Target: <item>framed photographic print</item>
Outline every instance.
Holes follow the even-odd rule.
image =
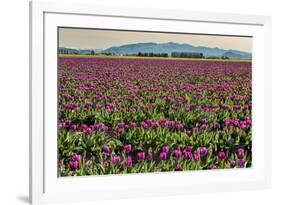
[[[109,7],[81,4],[38,1],[30,3],[30,109],[30,200],[32,204],[152,196],[243,190],[270,187],[271,183],[271,55],[271,17],[247,15],[132,8]]]

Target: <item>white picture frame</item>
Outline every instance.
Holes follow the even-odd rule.
[[[262,16],[200,12],[193,12],[181,10],[169,10],[141,8],[107,7],[98,5],[74,3],[66,3],[42,1],[30,2],[30,203],[39,204],[55,202],[69,202],[133,197],[156,196],[227,191],[236,191],[254,189],[267,188],[271,187],[271,17]],[[161,173],[114,176],[99,176],[61,179],[57,177],[56,132],[56,112],[52,109],[57,107],[56,95],[57,83],[57,28],[61,26],[95,28],[126,29],[132,30],[165,31],[217,34],[240,35],[253,36],[253,146],[253,167],[248,169],[233,170],[201,171],[189,173]]]

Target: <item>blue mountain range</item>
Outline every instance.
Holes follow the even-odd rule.
[[[137,54],[140,52],[145,53],[168,53],[170,56],[172,52],[187,52],[202,53],[206,57],[220,57],[224,56],[228,57],[232,59],[252,59],[252,53],[242,51],[229,49],[229,50],[218,48],[214,48],[202,46],[194,46],[190,44],[183,43],[183,44],[171,42],[165,43],[156,43],[150,42],[148,43],[141,43],[129,44],[118,46],[114,46],[103,50],[99,49],[91,49],[98,53],[103,52],[110,53],[113,55],[123,55],[130,54],[128,55]],[[90,54],[91,50],[89,49],[75,50],[80,54]],[[67,47],[63,49],[68,49]]]

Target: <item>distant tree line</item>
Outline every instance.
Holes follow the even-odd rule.
[[[159,53],[147,52],[141,53],[143,52],[139,52],[137,55],[137,56],[146,57],[168,57],[169,56],[168,53]]]
[[[227,59],[231,59],[229,57],[225,56],[220,56],[222,57],[216,56],[209,56],[205,58],[208,59],[222,59],[226,60]]]
[[[204,57],[203,53],[189,52],[172,52],[171,55],[171,57],[184,58],[204,58]]]
[[[59,48],[58,51],[59,54],[68,54],[83,55],[95,55],[95,51],[93,50],[81,50],[73,49],[63,48]]]
[[[79,53],[78,50],[73,50],[75,49],[70,50],[70,49],[59,48],[59,54],[78,54]]]
[[[206,57],[202,54],[204,53],[194,52],[171,52],[171,56],[167,53],[163,53],[145,52],[139,52],[136,54],[123,54],[123,56],[129,56],[148,57],[166,57],[183,58],[197,58],[216,59],[231,59],[227,56],[220,56],[222,57],[216,56],[208,56]],[[107,56],[118,55],[113,53],[107,52],[101,52],[97,53],[93,50],[83,50],[64,48],[59,48],[58,52],[60,53],[58,54],[67,54],[86,55],[103,55]]]
[[[112,53],[106,52],[101,52],[96,54],[97,55],[101,55],[112,56]]]

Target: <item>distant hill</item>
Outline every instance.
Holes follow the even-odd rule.
[[[232,51],[228,51],[224,53],[223,56],[233,59],[251,59],[251,54],[241,54],[238,52]]]
[[[114,55],[123,55],[127,54],[131,55],[134,54],[138,54],[139,52],[146,53],[168,53],[170,56],[172,52],[187,52],[202,53],[206,57],[220,57],[225,56],[230,58],[239,59],[251,59],[252,56],[251,53],[246,52],[237,50],[227,50],[219,48],[213,48],[201,46],[194,46],[190,44],[181,44],[172,42],[164,43],[156,43],[150,42],[148,43],[143,43],[129,44],[118,46],[111,47],[104,50],[97,49],[93,49],[96,53],[103,52],[110,53]],[[87,53],[88,55],[89,50],[77,50],[79,54],[83,54]]]
[[[159,43],[161,44],[153,43],[144,43],[130,44],[119,46],[110,47],[110,48],[103,50],[106,52],[111,53],[116,55],[129,54],[136,54],[139,52],[145,52],[150,53],[148,52],[159,53],[168,53],[170,56],[172,52],[190,52],[203,53],[205,57],[216,56],[218,57],[225,56],[232,58],[232,57],[242,59],[250,59],[251,57],[251,53],[235,50],[228,50],[217,48],[213,48],[201,46],[195,46],[188,44],[181,44],[170,42],[168,43]]]

